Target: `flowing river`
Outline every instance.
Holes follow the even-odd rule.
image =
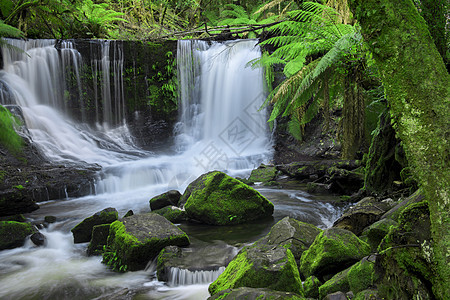
[[[123,73],[123,52],[114,42],[101,41],[101,56],[91,62],[93,72],[113,73],[114,82],[105,77],[99,85],[103,108],[99,115],[95,128],[71,120],[70,113],[64,100],[65,79],[62,70],[69,68],[78,77],[81,56],[72,42],[63,42],[61,51],[56,51],[54,40],[7,41],[26,52],[18,52],[7,48],[3,49],[4,68],[0,73],[0,80],[9,97],[0,97],[1,104],[20,105],[32,141],[50,161],[60,164],[97,164],[102,167],[91,195],[79,198],[67,198],[40,203],[40,209],[25,216],[32,221],[39,221],[49,215],[56,216],[58,221],[41,231],[47,238],[46,247],[36,247],[29,240],[22,248],[0,251],[0,299],[206,299],[209,295],[206,287],[223,271],[223,267],[213,270],[191,272],[181,269],[173,270],[169,283],[157,282],[154,265],[150,261],[147,270],[122,274],[114,273],[101,263],[101,256],[87,257],[85,253],[87,244],[74,244],[70,229],[83,219],[107,207],[115,207],[121,216],[131,209],[136,213],[150,211],[148,199],[174,188],[182,192],[190,182],[207,171],[221,170],[232,176],[245,177],[262,163],[270,162],[272,155],[271,133],[266,122],[266,110],[259,110],[265,99],[263,70],[247,67],[247,62],[262,55],[256,40],[229,41],[223,43],[199,41],[178,41],[177,57],[180,102],[179,107],[179,120],[174,129],[174,145],[170,154],[156,154],[141,149],[134,144],[124,117],[123,84],[119,81]],[[259,191],[275,204],[274,219],[235,226],[214,227],[204,225],[182,224],[178,225],[189,235],[192,244],[190,248],[198,260],[219,261],[236,254],[240,247],[252,242],[266,234],[275,223],[287,215],[326,229],[339,216],[341,209],[330,204],[332,197],[314,196],[298,189],[292,190],[257,187]]]

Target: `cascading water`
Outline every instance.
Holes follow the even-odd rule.
[[[85,257],[85,245],[74,245],[69,230],[82,219],[106,207],[116,207],[121,215],[127,210],[148,211],[148,200],[153,196],[171,189],[182,190],[199,175],[213,169],[223,170],[232,175],[245,176],[252,169],[271,159],[271,147],[265,112],[259,110],[264,100],[262,70],[245,67],[247,63],[261,54],[256,41],[233,41],[222,43],[209,43],[202,41],[179,41],[177,58],[180,98],[180,117],[175,129],[175,155],[156,155],[136,148],[126,126],[122,78],[124,57],[119,42],[99,41],[100,49],[90,62],[93,76],[95,91],[96,128],[72,121],[67,95],[77,99],[83,122],[87,114],[80,82],[80,55],[72,42],[61,42],[59,51],[54,48],[55,40],[27,41],[7,40],[27,53],[3,49],[4,70],[0,71],[0,103],[19,105],[33,141],[51,161],[77,164],[83,162],[100,164],[102,168],[96,187],[96,194],[81,198],[44,202],[39,210],[29,215],[31,219],[40,220],[47,215],[56,215],[59,221],[43,231],[47,238],[47,246],[38,249],[29,242],[19,249],[0,251],[0,299],[32,298],[47,299],[131,298],[135,294],[152,299],[204,299],[208,297],[207,284],[218,276],[224,268],[193,272],[183,268],[171,270],[171,288],[155,280],[152,270],[116,274],[102,265],[100,257]],[[245,224],[245,230],[183,225],[197,248],[212,244],[218,239],[223,240],[225,245],[240,245],[254,240],[267,232],[269,224]],[[276,203],[275,220],[296,211],[291,208],[296,204],[281,205]],[[323,215],[328,215],[333,208],[323,207]],[[314,209],[312,200],[304,198],[307,203]],[[313,220],[320,226],[330,223]],[[212,256],[219,255],[220,251],[210,251]],[[284,195],[290,202],[295,198]],[[284,193],[270,191],[266,193]]]

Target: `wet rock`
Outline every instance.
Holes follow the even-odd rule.
[[[305,280],[303,284],[304,292],[305,297],[312,298],[316,298],[316,300],[319,296],[319,288],[322,284],[318,278],[314,276],[310,276]]]
[[[240,287],[267,288],[279,291],[296,293],[303,296],[303,290],[297,265],[294,256],[290,250],[280,246],[278,247],[259,245],[252,246],[244,247],[234,259],[230,263],[222,274],[209,287],[210,294],[214,295],[227,289],[235,289]]]
[[[115,270],[120,271],[134,271],[144,269],[148,262],[156,257],[163,248],[170,245],[179,246],[185,246],[189,245],[189,238],[185,233],[162,216],[152,213],[140,214],[131,216],[115,222],[111,224],[106,250],[103,254],[103,261],[109,265]]]
[[[183,222],[188,220],[188,217],[185,210],[183,210],[175,206],[169,206],[153,211],[151,211],[164,217],[168,220],[173,223],[178,223]]]
[[[37,232],[33,234],[32,234],[30,238],[33,243],[37,246],[44,246],[46,242],[46,238],[45,237],[42,233],[38,232]]]
[[[239,224],[258,219],[272,215],[274,207],[272,203],[262,196],[259,192],[222,172],[215,171],[202,175],[189,185],[180,201],[186,200],[184,207],[189,218],[199,222],[214,225],[228,225]]]
[[[272,166],[268,166],[263,164],[261,164],[258,168],[253,170],[248,180],[252,182],[258,182],[267,183],[275,180],[278,171],[277,171],[276,167]]]
[[[386,218],[376,222],[368,227],[364,229],[360,237],[361,239],[365,241],[370,245],[372,252],[376,252],[378,247],[382,240],[388,233],[391,226],[397,227],[398,223],[390,219]]]
[[[154,197],[149,201],[150,205],[150,208],[152,211],[157,210],[163,208],[167,206],[177,206],[181,196],[180,192],[176,190],[170,190],[170,191]]]
[[[109,224],[113,222],[118,219],[118,213],[116,209],[112,208],[107,208],[103,210],[96,213],[92,216],[85,219],[70,230],[72,231],[74,238],[74,243],[82,243],[91,241],[93,227],[97,225],[105,224]]]
[[[402,212],[404,210],[410,205],[416,203],[418,203],[424,201],[424,197],[421,191],[419,190],[418,190],[410,196],[399,203],[394,207],[385,213],[382,217],[383,219],[386,218],[391,219],[398,222],[398,218]]]
[[[128,210],[127,213],[122,217],[124,218],[134,215],[134,214],[133,210]]]
[[[376,283],[381,297],[395,299],[432,299],[437,298],[430,287],[443,283],[441,278],[436,275],[435,265],[433,262],[430,215],[427,201],[417,203],[413,203],[401,212],[398,217],[399,226],[390,228],[389,232],[379,245],[378,250],[380,254],[376,261],[375,268],[376,274],[379,279]]]
[[[379,220],[384,213],[390,209],[389,203],[381,202],[377,201],[374,197],[366,197],[360,201],[354,206],[347,210],[339,219],[334,222],[333,227],[345,229],[351,231],[355,234],[358,235],[368,226]]]
[[[21,222],[25,222],[26,220],[26,218],[21,214],[16,214],[18,215],[13,215],[4,217],[0,217],[0,221],[10,221]]]
[[[275,245],[290,249],[296,260],[299,261],[303,252],[308,249],[315,239],[318,234],[322,232],[322,230],[310,224],[305,223],[289,217],[285,217],[272,227],[267,236],[259,240],[254,244],[259,245]]]
[[[330,193],[331,191],[331,184],[309,182],[307,185],[307,192],[310,193]]]
[[[348,160],[317,160],[315,161],[302,161],[293,163],[286,165],[278,165],[277,168],[279,170],[283,173],[291,177],[301,180],[306,179],[310,179],[312,175],[313,177],[318,178],[325,176],[330,168],[334,168],[346,170],[354,170],[360,166],[360,161]]]
[[[337,167],[332,167],[326,171],[329,177],[327,182],[331,184],[331,189],[333,192],[345,195],[351,195],[359,191],[364,185],[364,173],[362,172],[351,171],[349,170]]]
[[[318,235],[312,245],[302,255],[300,265],[300,271],[304,277],[308,277],[314,275],[321,279],[328,274],[334,274],[350,266],[369,254],[370,252],[370,248],[368,244],[361,240],[354,234],[350,231],[338,228],[329,228]]]
[[[324,300],[347,300],[347,297],[345,293],[339,291],[331,294],[326,295],[323,299]]]
[[[55,223],[57,219],[55,216],[45,216],[44,219],[45,222],[51,224],[51,223]]]
[[[350,286],[348,280],[348,273],[350,269],[351,268],[348,268],[334,275],[331,279],[327,280],[324,284],[320,286],[318,290],[319,294],[317,298],[322,299],[327,295],[333,293],[341,291],[342,292],[346,292],[350,291]]]
[[[93,227],[92,232],[92,237],[90,241],[87,249],[87,253],[89,256],[94,255],[101,255],[103,251],[104,246],[107,244],[107,240],[109,235],[109,232],[110,224],[104,224],[100,225],[97,225]]]
[[[175,268],[185,270],[192,272],[205,271],[216,271],[225,268],[234,257],[237,252],[236,248],[223,244],[218,244],[216,245],[209,245],[204,247],[190,248],[182,248],[175,246],[168,246],[163,249],[158,256],[157,263],[157,275],[159,281],[169,281],[171,273],[171,269]]]
[[[5,190],[0,190],[0,216],[6,216],[31,212],[38,209],[40,207],[36,203],[32,195],[25,191],[12,188]]]
[[[11,221],[0,221],[0,250],[8,249],[12,249],[17,247],[21,247],[24,243],[27,236],[33,234],[34,230],[31,224],[19,222]]]
[[[299,295],[291,292],[284,292],[276,291],[264,288],[256,288],[243,287],[235,289],[227,289],[216,294],[208,298],[208,300],[216,300],[220,299],[227,300],[244,299],[253,300],[260,299],[283,300],[301,300],[306,299]]]

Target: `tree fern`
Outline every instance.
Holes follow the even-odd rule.
[[[286,78],[282,83],[269,94],[266,104],[273,103],[273,109],[269,121],[273,121],[278,115],[289,116],[297,121],[290,122],[289,129],[297,123],[302,126],[310,121],[317,114],[321,107],[329,107],[330,86],[343,88],[342,84],[329,84],[330,78],[340,82],[339,76],[349,76],[350,72],[344,70],[352,65],[346,61],[361,60],[361,36],[355,26],[342,23],[342,17],[335,9],[315,2],[304,2],[300,9],[288,13],[289,20],[272,26],[270,30],[275,36],[266,40],[260,44],[273,46],[277,49],[272,53],[252,62],[254,67],[260,66],[271,67],[277,64],[283,64]],[[363,101],[358,97],[354,97],[353,91],[348,97],[357,101]],[[359,126],[361,120],[344,120],[344,122],[352,122]],[[354,90],[360,90],[355,80]],[[348,88],[343,90],[342,94],[349,92]],[[312,62],[311,57],[320,57]],[[344,103],[354,102],[345,100]],[[328,102],[322,104],[322,100]],[[344,125],[344,129],[350,127]],[[360,92],[355,92],[360,96]],[[350,152],[346,155],[351,156]]]

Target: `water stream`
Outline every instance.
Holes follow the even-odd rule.
[[[262,162],[269,162],[272,154],[270,134],[266,122],[266,111],[259,109],[265,98],[262,70],[245,67],[247,62],[262,55],[257,42],[252,40],[209,43],[202,41],[179,41],[177,53],[180,102],[179,120],[174,129],[175,140],[174,144],[175,154],[159,155],[140,149],[133,143],[124,116],[123,84],[120,80],[123,70],[123,53],[118,44],[101,40],[102,56],[91,61],[92,72],[113,73],[113,79],[104,76],[99,84],[95,102],[103,102],[103,110],[97,109],[97,126],[92,128],[85,124],[73,121],[64,99],[66,95],[64,70],[68,68],[77,76],[81,57],[70,41],[62,43],[62,50],[58,52],[52,40],[32,41],[7,40],[27,52],[20,53],[3,48],[4,70],[0,71],[0,84],[3,88],[0,98],[1,104],[15,104],[21,107],[32,140],[49,160],[62,164],[95,163],[102,167],[95,188],[95,194],[80,198],[64,199],[40,203],[41,208],[26,216],[31,220],[41,221],[45,215],[55,215],[58,221],[42,231],[49,241],[45,247],[38,248],[27,242],[23,247],[0,252],[0,299],[130,299],[137,295],[142,299],[207,299],[207,285],[216,278],[223,269],[191,271],[181,268],[172,270],[169,285],[155,280],[155,267],[150,264],[148,270],[123,274],[114,273],[101,263],[101,257],[85,257],[86,244],[74,245],[70,229],[83,219],[106,207],[115,207],[121,216],[130,209],[136,213],[149,211],[148,199],[172,188],[183,192],[187,185],[201,174],[211,170],[222,170],[233,176],[245,177]],[[242,246],[263,236],[275,222],[288,215],[324,228],[330,226],[340,212],[326,198],[310,195],[300,190],[258,189],[275,204],[274,219],[235,226],[215,227],[203,225],[181,224],[181,228],[187,232],[192,242],[191,251],[195,253],[197,249],[233,249],[234,253]],[[79,98],[81,111],[85,110],[80,91]],[[210,250],[213,257],[222,251]]]

